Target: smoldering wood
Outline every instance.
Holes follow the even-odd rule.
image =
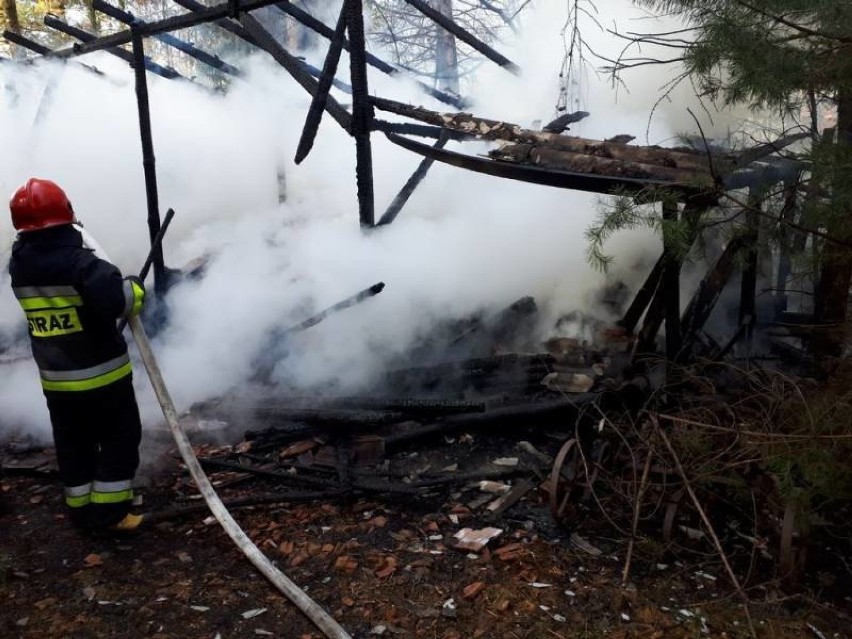
[[[142,37],[134,29],[134,35],[132,40],[133,64],[143,158],[143,168],[146,190],[147,218],[154,274],[154,291],[162,297],[166,291],[165,269],[162,246],[157,240],[161,229],[156,172],[145,66],[144,45]]]
[[[335,31],[305,10],[291,3],[292,2],[276,2],[275,7],[289,15],[302,24],[330,41],[334,38]],[[436,89],[421,81],[414,79],[415,83],[427,94],[446,104],[460,108],[465,107],[465,101],[457,97]],[[388,75],[392,76],[405,75],[399,69],[367,51],[365,53],[367,64]],[[348,40],[344,38],[342,45],[348,52],[350,47]]]
[[[43,20],[44,24],[49,27],[78,39],[83,43],[90,42],[96,39],[96,36],[80,28],[70,25],[54,16],[46,14]],[[175,70],[155,63],[146,56],[143,60],[142,68],[162,77],[169,79],[179,79],[190,81]],[[121,48],[115,47],[111,47],[104,50],[108,53],[132,65],[136,63],[132,53]]]
[[[424,158],[388,207],[378,222],[377,226],[387,225],[393,222],[416,189],[425,178],[429,170],[434,162],[434,158]],[[449,140],[449,135],[442,134],[432,147],[437,148],[443,148]]]
[[[620,158],[610,158],[537,145],[519,144],[505,147],[489,152],[489,156],[498,160],[532,164],[546,168],[566,169],[575,172],[601,175],[624,176],[639,179],[651,179],[691,185],[699,190],[710,190],[714,184],[710,174],[697,173],[691,170],[672,168],[665,166]]]
[[[365,53],[366,49],[362,0],[346,0],[344,11],[347,29],[351,43],[350,58],[351,81],[353,88],[353,104],[351,124],[351,133],[355,137],[356,151],[356,173],[357,195],[359,206],[359,221],[362,227],[369,228],[375,226],[375,198],[374,193],[371,136],[371,124],[374,117],[374,112],[369,93]]]
[[[243,75],[240,70],[217,57],[206,52],[199,48],[168,33],[152,36],[158,40],[209,66],[229,75],[236,76]],[[138,19],[132,14],[110,4],[103,0],[92,0],[93,8],[116,20],[129,26],[147,24],[147,22]]]
[[[331,38],[316,92],[312,97],[301,136],[297,148],[294,160],[295,164],[300,164],[308,155],[313,145],[322,117],[325,102],[329,94],[338,66],[343,46],[343,42],[346,29],[346,11],[350,0],[344,0],[335,30]]]
[[[625,160],[645,164],[659,165],[664,168],[685,170],[711,176],[709,161],[706,155],[687,149],[672,149],[660,147],[640,147],[526,129],[516,124],[474,116],[468,113],[442,113],[380,97],[373,97],[374,106],[381,110],[470,135],[478,139],[493,141],[502,141],[539,146],[607,159]],[[714,168],[718,171],[728,167],[731,159],[726,156],[714,157]]]
[[[426,145],[392,133],[385,133],[388,140],[401,147],[425,157],[431,157],[443,163],[492,176],[567,189],[603,194],[631,195],[644,203],[649,203],[674,195],[685,199],[699,195],[708,195],[689,184],[675,184],[663,180],[641,179],[627,177],[599,175],[538,167],[530,164],[503,162],[497,160],[471,156]]]
[[[436,126],[408,123],[390,122],[376,118],[374,118],[372,125],[373,131],[380,131],[386,133],[393,133],[403,135],[413,135],[419,137],[438,139],[445,135],[452,140],[463,140],[472,139],[472,136],[463,134]]]
[[[479,52],[487,58],[502,67],[517,75],[522,71],[519,66],[480,40],[453,21],[451,17],[445,15],[422,0],[404,0],[404,1],[435,22],[447,31]]]
[[[289,409],[355,409],[373,411],[384,411],[420,416],[437,416],[464,413],[477,413],[486,411],[486,404],[482,402],[426,398],[366,396],[360,397],[323,397],[280,397],[259,402],[256,406],[271,407],[278,406]]]
[[[287,337],[292,334],[311,327],[319,323],[327,317],[344,309],[349,308],[381,293],[385,286],[384,282],[379,282],[365,289],[286,329],[272,329],[266,345],[255,368],[255,373],[253,377],[254,381],[268,381],[278,360],[283,356]]]

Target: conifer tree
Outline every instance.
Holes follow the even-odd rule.
[[[849,291],[852,280],[852,3],[833,0],[636,0],[639,4],[658,12],[683,17],[686,30],[672,34],[650,34],[636,39],[681,48],[686,70],[704,96],[729,104],[743,104],[757,108],[780,109],[788,113],[807,113],[804,123],[813,133],[812,151],[806,159],[810,161],[811,194],[805,214],[809,225],[821,231],[818,274],[815,284],[815,314],[818,321],[825,323],[842,323],[848,319]],[[837,121],[835,134],[829,138],[818,138],[817,113],[822,106],[836,112]],[[822,342],[822,350],[831,353],[837,351],[838,341]]]

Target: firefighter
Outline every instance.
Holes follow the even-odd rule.
[[[137,277],[123,277],[116,266],[96,256],[84,243],[69,199],[57,183],[32,177],[11,196],[10,205],[12,224],[18,232],[9,263],[12,288],[27,318],[33,356],[40,372],[41,383],[49,411],[60,476],[71,521],[82,528],[124,532],[137,530],[144,517],[132,512],[133,493],[132,482],[138,466],[141,422],[132,382],[132,372],[126,344],[117,327],[117,319],[139,313],[146,291]]]

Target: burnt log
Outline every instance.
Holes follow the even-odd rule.
[[[429,124],[446,128],[484,140],[499,140],[552,148],[574,153],[609,159],[632,161],[642,164],[652,164],[667,168],[691,171],[706,176],[712,175],[709,162],[706,155],[693,151],[652,146],[648,147],[633,146],[525,129],[516,124],[477,117],[467,113],[441,113],[383,98],[373,97],[373,103],[378,109],[407,117]],[[727,156],[714,157],[714,169],[718,172],[727,166]],[[504,149],[497,152],[522,154],[523,150],[513,152]]]

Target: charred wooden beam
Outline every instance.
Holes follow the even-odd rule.
[[[393,222],[416,189],[426,176],[429,170],[434,162],[434,158],[424,158],[388,207],[377,224],[377,226],[387,225]],[[442,134],[433,146],[434,148],[439,149],[444,147],[450,138],[448,134]]]
[[[313,96],[307,115],[294,160],[296,164],[300,164],[307,156],[313,145],[320,124],[325,103],[330,91],[338,66],[343,46],[343,41],[346,30],[346,15],[350,0],[344,0],[335,30],[331,39],[316,92]]]
[[[385,135],[390,142],[415,153],[457,167],[497,177],[556,187],[602,194],[623,194],[628,193],[636,197],[641,197],[643,202],[652,202],[665,197],[677,196],[685,199],[693,196],[706,194],[689,184],[674,184],[666,181],[613,176],[606,176],[555,169],[546,169],[532,165],[503,162],[435,148],[430,145],[420,143],[401,136],[389,133]]]
[[[43,20],[44,24],[49,27],[78,39],[82,42],[90,42],[95,40],[97,36],[77,27],[72,26],[52,15],[46,14]],[[186,79],[173,69],[159,65],[150,59],[144,56],[141,68],[168,79],[175,79],[177,78]],[[132,65],[136,64],[133,54],[121,48],[115,47],[105,49],[105,51],[125,61]]]
[[[477,38],[453,21],[451,17],[445,15],[422,0],[403,0],[407,3],[435,22],[447,31],[479,52],[487,58],[515,74],[520,74],[520,67]]]
[[[717,301],[738,263],[738,258],[745,244],[743,236],[738,236],[729,241],[722,253],[713,266],[701,282],[696,292],[691,299],[684,312],[681,321],[684,333],[684,340],[687,347],[696,334],[702,331],[714,308]]]
[[[447,128],[483,140],[505,141],[532,145],[526,149],[547,147],[557,150],[606,159],[622,160],[697,173],[695,179],[713,175],[706,155],[694,151],[656,147],[641,147],[563,135],[537,130],[525,129],[516,124],[483,118],[466,113],[442,113],[380,97],[373,97],[373,103],[378,109],[436,126]],[[730,161],[726,156],[714,157],[714,171],[725,171]],[[499,156],[500,150],[494,152]]]
[[[50,48],[17,32],[6,29],[3,32],[3,37],[10,42],[17,45],[44,56],[51,55],[53,52]]]
[[[438,139],[445,135],[452,140],[461,140],[472,139],[473,136],[468,135],[435,126],[406,123],[390,122],[379,119],[374,119],[373,124],[373,130],[388,133],[393,133],[401,135],[414,135],[414,136]]]
[[[746,229],[743,236],[744,248],[744,263],[741,283],[739,317],[740,324],[746,326],[746,332],[744,336],[746,340],[746,356],[750,358],[756,314],[756,292],[758,272],[758,249],[760,218],[762,203],[760,190],[753,188],[749,190],[748,205],[745,213]],[[752,321],[745,323],[745,318],[752,318]]]
[[[275,6],[280,10],[327,39],[332,41],[335,36],[335,31],[303,9],[289,2],[278,2]],[[415,80],[416,84],[425,92],[443,103],[463,109],[467,104],[463,99],[438,90],[419,80]],[[366,58],[367,64],[388,75],[392,76],[401,74],[400,70],[367,51]],[[351,47],[345,37],[341,46],[348,51]]]
[[[168,33],[153,35],[158,40],[184,53],[197,60],[229,75],[236,76],[242,75],[240,70],[203,50]],[[103,0],[92,0],[93,8],[120,22],[129,25],[146,25],[146,22],[138,19],[132,14],[110,4]]]
[[[247,12],[274,4],[277,0],[229,0],[227,2],[210,7],[205,7],[199,11],[167,18],[160,21],[152,22],[138,28],[138,32],[141,37],[146,37],[192,27],[218,19],[231,17],[240,12]],[[132,39],[132,31],[128,29],[110,35],[99,37],[89,42],[51,52],[51,57],[69,58],[130,43]]]
[[[664,301],[665,309],[666,339],[666,358],[671,365],[678,361],[682,348],[680,314],[680,275],[683,258],[679,258],[677,248],[673,247],[668,237],[674,232],[666,229],[666,224],[678,224],[679,211],[676,203],[664,201],[662,214],[664,223],[663,232],[665,263],[660,285],[661,289],[665,291]],[[670,366],[667,377],[671,381],[673,372]]]
[[[356,142],[356,171],[357,193],[359,205],[359,218],[361,226],[369,228],[375,225],[372,153],[370,134],[374,117],[374,112],[369,93],[365,53],[366,49],[363,15],[363,0],[347,0],[344,9],[347,29],[350,40],[350,61],[351,81],[353,88],[353,108],[351,130]]]
[[[269,54],[312,96],[316,95],[318,88],[318,83],[304,68],[302,63],[283,48],[267,30],[252,16],[246,14],[239,17],[242,25],[260,47]],[[350,131],[352,124],[352,117],[330,94],[325,101],[324,108],[335,121],[345,130]]]
[[[712,176],[708,173],[698,172],[692,169],[672,168],[664,165],[647,163],[634,159],[604,157],[541,145],[517,144],[489,152],[489,156],[497,160],[531,164],[541,167],[567,170],[579,173],[592,173],[602,175],[624,176],[639,179],[649,179],[687,184],[702,190],[711,190],[714,184]],[[637,158],[641,161],[641,156],[636,154]]]
[[[651,271],[642,286],[634,297],[633,301],[618,324],[624,328],[628,333],[633,333],[638,323],[654,296],[659,285],[664,268],[665,256],[661,256],[655,263]]]
[[[264,382],[268,381],[274,369],[275,363],[283,356],[282,352],[284,343],[288,335],[292,334],[318,324],[328,316],[362,302],[380,293],[386,287],[382,281],[364,290],[339,302],[309,318],[295,325],[283,330],[273,330],[267,342],[267,346],[264,350],[256,366],[256,370],[253,380]]]
[[[145,59],[143,37],[135,30],[132,41],[135,81],[143,158],[143,169],[146,188],[146,196],[149,236],[152,247],[154,278],[154,289],[160,297],[165,294],[167,287],[162,246],[157,240],[161,225],[159,209],[157,182],[147,85],[144,63]]]
[[[262,400],[257,406],[269,407],[278,406],[288,409],[312,409],[327,410],[332,408],[341,409],[357,409],[373,411],[387,411],[412,415],[445,415],[465,413],[478,413],[486,411],[486,404],[482,402],[462,401],[439,399],[409,398],[356,397],[278,397],[271,401]]]
[[[656,291],[647,312],[641,329],[638,336],[637,353],[642,354],[653,351],[657,334],[663,322],[667,316],[667,308],[673,311],[673,306],[668,306],[667,299],[667,286],[663,284],[661,276],[661,284]],[[697,239],[700,228],[700,219],[706,208],[706,202],[702,200],[687,201],[683,214],[683,220],[688,226],[685,251],[678,251],[676,256],[670,247],[664,247],[663,258],[662,258],[664,270],[671,260],[676,261],[678,270],[683,262],[685,255]],[[679,325],[679,308],[677,325]]]

